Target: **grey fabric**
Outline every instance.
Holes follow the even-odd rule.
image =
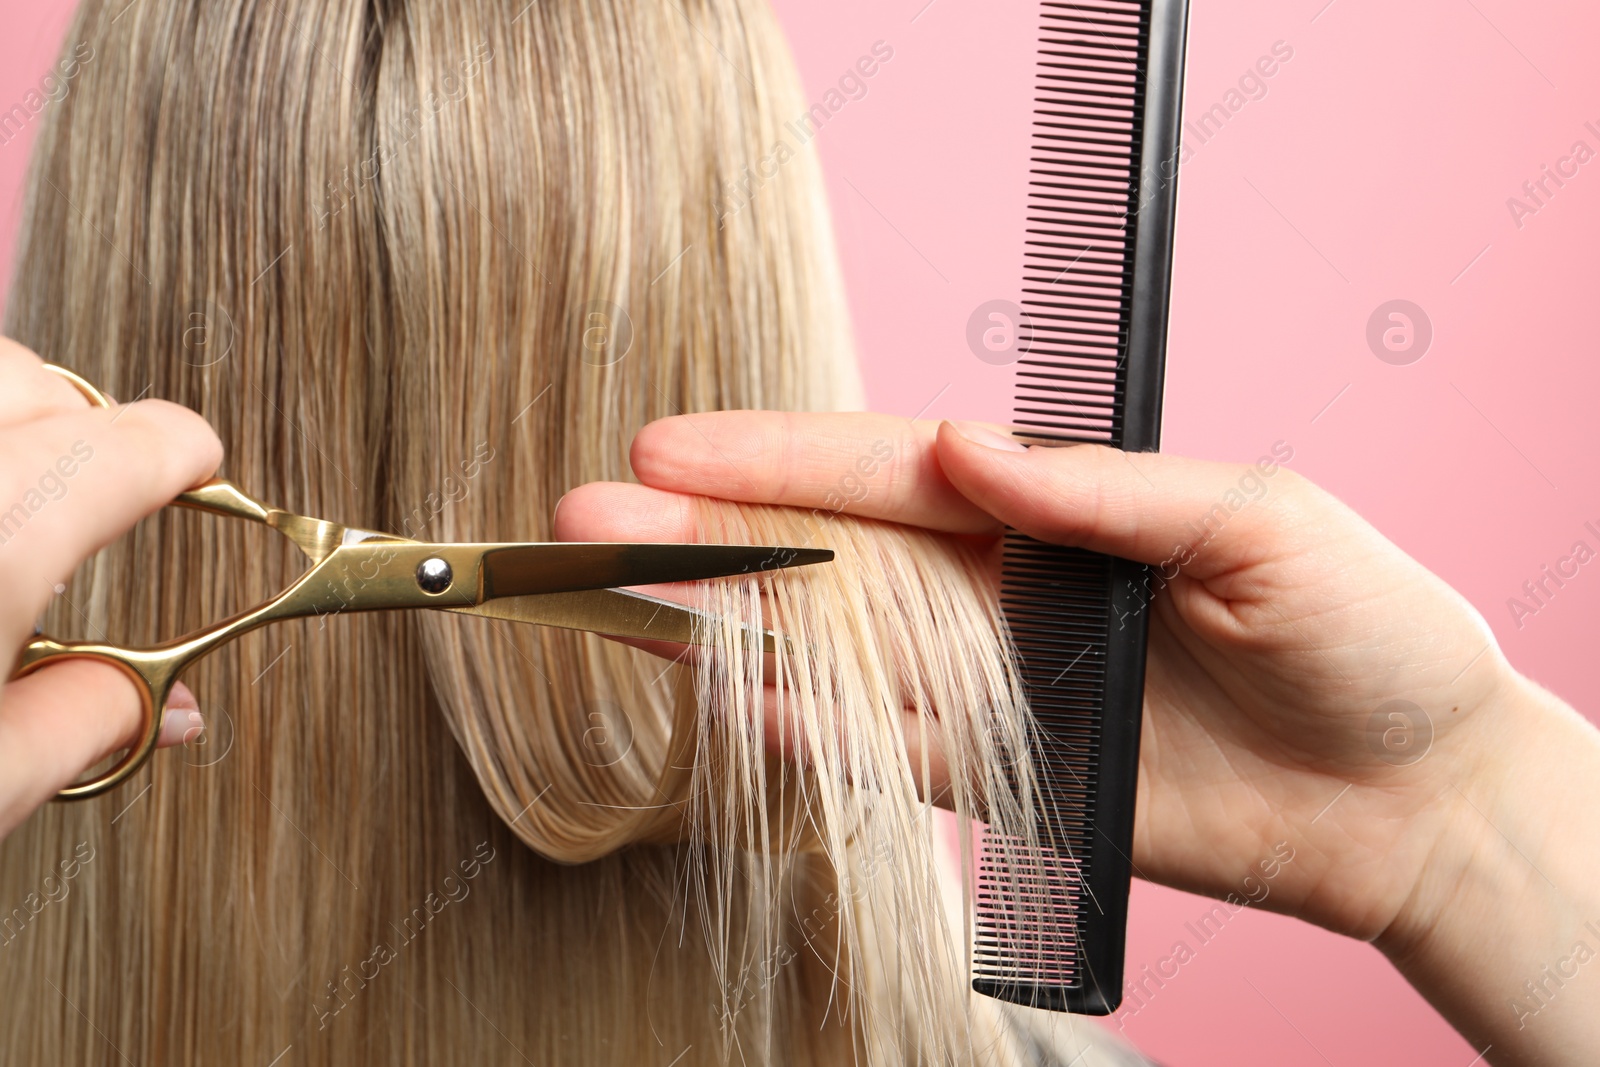
[[[1161,1067],[1156,1062],[1146,1057],[1126,1041],[1089,1018],[1015,1006],[1006,1004],[1003,1009],[1028,1063],[1040,1067]]]

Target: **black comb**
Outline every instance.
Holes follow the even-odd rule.
[[[1096,442],[1135,452],[1158,448],[1171,271],[1187,0],[1107,0],[1042,3],[1042,33],[1032,148],[1014,425],[1037,443]],[[1041,850],[1023,852],[1016,841],[987,835],[980,858],[973,989],[1009,1002],[1062,1011],[1108,1015],[1121,1001],[1150,589],[1147,566],[1086,551],[1043,544],[1010,530],[1006,535],[1001,597],[1036,723],[1033,748]]]

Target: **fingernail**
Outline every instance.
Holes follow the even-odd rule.
[[[951,423],[957,432],[968,441],[994,450],[1017,453],[1027,452],[1027,446],[1011,437],[999,434],[977,423],[963,422],[965,423]]]
[[[160,737],[158,744],[163,747],[192,743],[204,733],[205,721],[199,710],[177,707],[169,707],[164,712]]]
[[[163,714],[161,733],[158,745],[165,746],[191,743],[203,733],[205,725],[204,719],[198,709],[198,702],[193,693],[183,682],[177,682],[169,694]]]

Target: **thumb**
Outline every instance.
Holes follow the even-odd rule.
[[[1029,447],[980,425],[942,423],[937,439],[939,463],[948,479],[964,496],[1000,520],[1039,541],[1077,547],[1150,564],[1176,563],[1200,580],[1265,560],[1286,530],[1300,525],[1316,490],[1282,464],[1293,458],[1293,447],[1281,441],[1254,463],[1236,464],[1204,461],[1157,453],[1130,453],[1094,444]]]

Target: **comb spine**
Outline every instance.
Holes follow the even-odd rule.
[[[1153,451],[1159,448],[1175,229],[1184,63],[1188,0],[1154,0],[1152,7],[1139,184],[1139,206],[1134,258],[1134,271],[1127,354],[1127,389],[1120,445],[1126,451]],[[1148,92],[1148,85],[1179,86],[1177,92]]]

